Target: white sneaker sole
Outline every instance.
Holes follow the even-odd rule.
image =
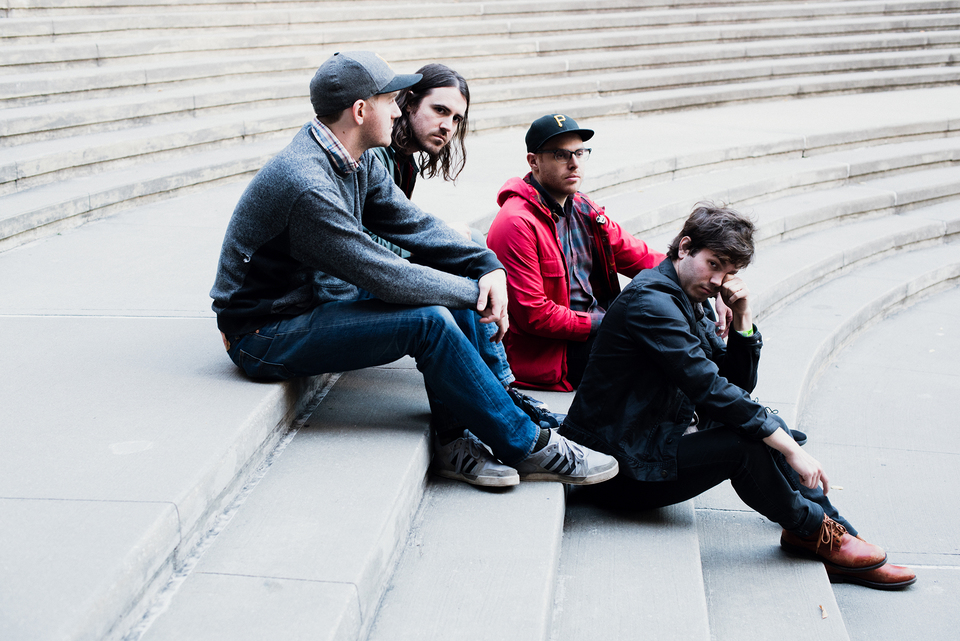
[[[524,475],[520,474],[521,481],[553,481],[571,485],[588,485],[600,483],[611,479],[617,475],[619,471],[619,464],[614,460],[614,464],[611,468],[583,477],[568,476],[550,472],[536,472]]]
[[[521,481],[519,474],[507,476],[479,476],[475,477],[457,473],[451,470],[440,470],[434,469],[433,473],[439,476],[450,479],[465,482],[472,485],[487,487],[509,487],[518,485]]]

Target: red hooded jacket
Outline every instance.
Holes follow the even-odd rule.
[[[569,274],[559,242],[553,217],[539,192],[526,179],[512,178],[501,188],[497,200],[501,208],[489,230],[487,243],[506,268],[509,303],[510,326],[504,342],[511,368],[520,386],[543,390],[572,391],[572,387],[566,379],[566,346],[568,341],[585,341],[590,337],[591,319],[588,313],[571,310]],[[632,236],[605,215],[604,210],[582,193],[573,194],[573,212],[589,221],[594,247],[594,267],[590,280],[594,297],[605,310],[620,292],[618,273],[633,277],[643,269],[656,267],[665,255],[649,249],[646,243]]]

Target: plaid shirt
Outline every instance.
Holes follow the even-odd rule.
[[[594,261],[592,236],[586,221],[573,211],[573,199],[569,197],[563,207],[530,175],[530,184],[536,189],[551,212],[556,224],[557,238],[566,262],[569,276],[570,292],[570,309],[598,315],[603,312],[594,296],[590,280]]]
[[[311,131],[315,139],[329,154],[338,171],[344,174],[351,174],[357,172],[359,168],[359,162],[353,159],[350,154],[329,128],[315,117],[311,123]]]

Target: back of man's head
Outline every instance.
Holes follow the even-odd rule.
[[[325,61],[318,69],[310,83],[310,96],[315,114],[319,117],[328,117],[339,113],[349,108],[358,100],[366,100],[375,95],[394,92],[415,84],[422,77],[418,74],[396,74],[384,58],[373,52],[365,51],[337,52]]]
[[[677,260],[679,256],[679,249],[681,238],[690,237],[689,249],[692,256],[705,247],[740,269],[746,267],[752,260],[754,253],[753,235],[755,231],[755,225],[742,214],[730,208],[717,206],[712,203],[702,202],[697,204],[693,211],[685,222],[681,231],[669,245],[667,256],[670,260]]]

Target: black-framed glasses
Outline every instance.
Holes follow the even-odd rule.
[[[546,149],[536,152],[539,154],[552,154],[557,161],[562,162],[568,162],[572,157],[576,157],[580,161],[585,161],[589,159],[592,149],[588,148],[581,148],[576,150],[556,149]]]

